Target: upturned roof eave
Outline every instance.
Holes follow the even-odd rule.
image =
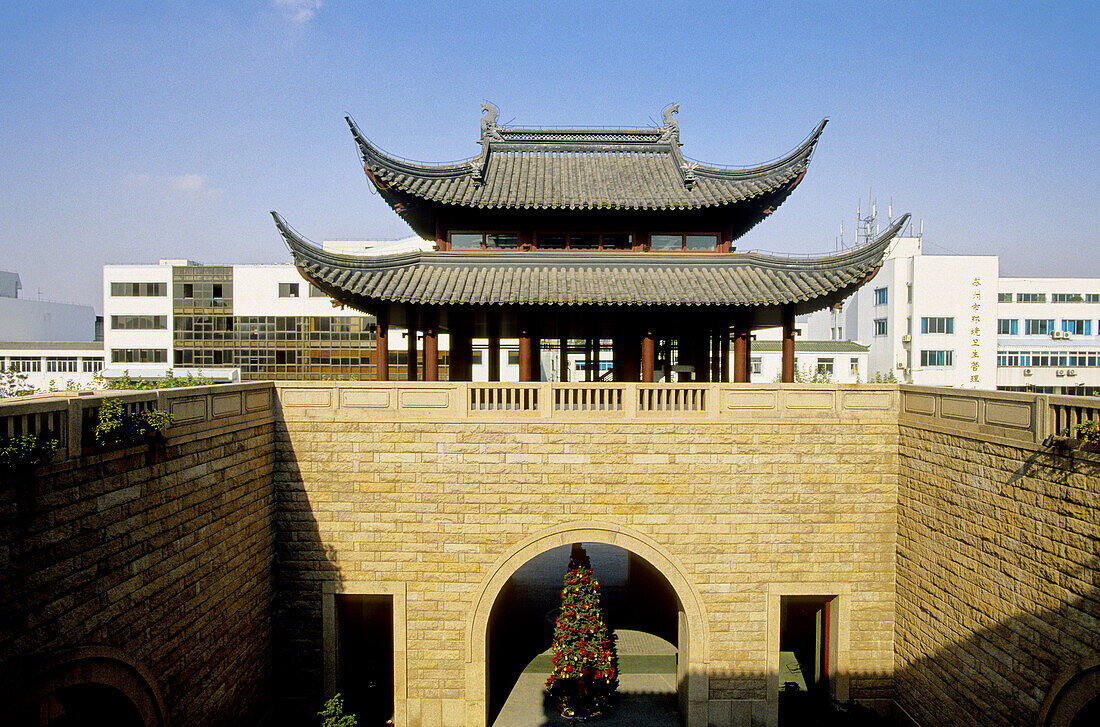
[[[329,266],[353,269],[376,270],[428,263],[446,266],[455,265],[545,267],[582,267],[605,266],[632,268],[679,266],[735,266],[744,265],[797,272],[865,265],[869,263],[880,263],[889,245],[909,221],[910,216],[907,212],[877,238],[862,246],[842,253],[808,258],[793,258],[761,253],[606,252],[530,251],[472,252],[459,251],[433,252],[416,251],[386,255],[368,256],[328,252],[310,242],[290,227],[277,212],[271,211],[276,226],[294,256]]]

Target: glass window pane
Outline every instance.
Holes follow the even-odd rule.
[[[652,250],[682,250],[682,235],[651,235],[650,246]]]
[[[718,235],[686,235],[686,246],[688,250],[703,251],[715,251],[717,248]]]
[[[538,249],[565,249],[566,245],[567,237],[564,233],[552,233],[546,234],[540,233],[537,237],[537,245]]]
[[[575,233],[570,235],[569,247],[572,249],[584,250],[597,249],[599,246],[599,235],[592,233]]]
[[[516,249],[518,245],[518,235],[513,233],[503,233],[501,234],[488,234],[485,236],[486,246],[487,249]]]
[[[623,234],[603,234],[603,245],[604,249],[631,249],[633,244],[632,235],[628,233]]]
[[[454,249],[481,249],[483,236],[480,234],[471,234],[463,233],[461,234],[453,234],[450,236],[451,246]]]

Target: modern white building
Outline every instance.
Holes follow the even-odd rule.
[[[856,341],[869,347],[869,377],[893,375],[898,381],[918,384],[1079,394],[1088,394],[1100,390],[1100,279],[1074,278],[1001,278],[997,255],[924,255],[921,235],[898,238],[875,278],[835,310],[825,310],[798,320],[804,337]]]
[[[109,265],[104,267],[105,376],[160,377],[166,372],[223,378],[227,371],[236,370],[244,379],[273,379],[374,378],[374,318],[338,307],[320,290],[303,280],[293,265],[205,265],[184,259],[163,259],[155,265]],[[325,249],[369,255],[376,249],[414,249],[431,244],[416,238],[388,243],[345,241],[324,243]],[[397,336],[391,344],[391,368],[407,373],[407,345]]]

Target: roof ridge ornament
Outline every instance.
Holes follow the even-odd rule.
[[[660,140],[672,142],[679,145],[679,128],[678,121],[674,118],[674,114],[678,114],[679,108],[679,103],[672,103],[665,107],[662,112],[664,123],[660,130],[661,134]]]
[[[487,101],[481,102],[481,109],[484,115],[481,120],[481,132],[480,143],[484,144],[485,141],[504,141],[496,122],[498,117],[499,110],[495,105]]]

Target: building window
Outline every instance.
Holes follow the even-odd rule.
[[[633,246],[633,235],[629,233],[539,233],[536,237],[536,248],[540,250],[560,250],[564,249],[575,250],[631,250]]]
[[[1070,319],[1061,321],[1061,330],[1068,333],[1076,335],[1091,335],[1091,319]]]
[[[750,361],[751,371],[752,374],[762,374],[762,357],[750,357]]]
[[[816,371],[820,374],[826,374],[831,376],[834,372],[834,358],[830,357],[830,358],[817,358]]]
[[[953,366],[953,350],[921,350],[921,367],[949,367]]]
[[[874,305],[886,305],[888,302],[888,288],[884,287],[874,289]]]
[[[1054,303],[1077,303],[1084,302],[1084,298],[1082,294],[1076,293],[1053,293],[1050,300]]]
[[[194,299],[194,283],[184,283],[181,285],[182,289],[182,298],[187,299]]]
[[[1018,293],[1016,297],[1016,302],[1021,303],[1046,303],[1046,293]]]
[[[998,293],[998,303],[1011,303],[1013,299],[1012,293]]]
[[[888,335],[888,327],[886,318],[881,318],[877,319],[874,319],[874,336],[884,336]]]
[[[907,303],[913,303],[913,288],[912,283],[907,283]]]
[[[37,357],[10,357],[8,369],[12,371],[27,373],[30,372],[41,372],[41,358]]]
[[[716,251],[719,239],[718,234],[653,234],[650,238],[650,249],[654,251]]]
[[[278,294],[280,298],[299,298],[300,283],[279,283],[278,288]]]
[[[309,284],[309,298],[328,297],[326,293],[316,286],[312,284]]]
[[[1054,319],[1025,319],[1025,335],[1048,335],[1054,331]]]
[[[161,282],[111,282],[111,297],[162,297],[167,295],[167,283]]]
[[[1085,303],[1100,303],[1100,293],[1089,293],[1085,295]]]
[[[854,377],[858,377],[860,372],[859,369],[859,358],[850,358],[850,375]]]
[[[450,248],[458,250],[485,249],[489,250],[500,249],[518,249],[518,233],[451,233],[450,238]]]
[[[112,363],[167,363],[167,349],[111,349],[111,356]]]
[[[507,365],[512,366],[518,366],[519,362],[519,356],[518,351],[507,351]]]
[[[483,351],[472,351],[471,354],[471,366],[481,366],[483,362]]]
[[[111,315],[111,326],[112,330],[167,330],[167,316],[161,315]]]
[[[94,373],[103,370],[104,362],[102,358],[84,358],[82,361],[82,371],[85,373]]]
[[[954,317],[922,317],[921,322],[921,334],[954,334]]]
[[[1018,335],[1018,319],[998,319],[998,335]]]
[[[46,361],[46,368],[47,372],[77,372],[77,357],[49,357]]]

